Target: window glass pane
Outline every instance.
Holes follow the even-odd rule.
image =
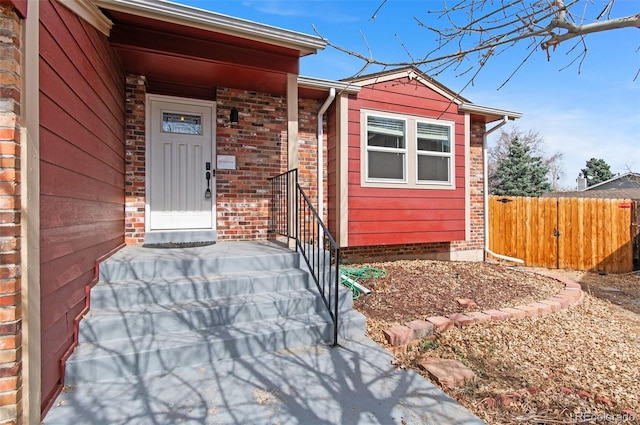
[[[450,157],[442,157],[423,155],[418,155],[418,181],[428,181],[449,182],[450,170]]]
[[[368,177],[376,179],[385,179],[404,180],[404,159],[405,155],[401,153],[379,152],[373,151],[368,151]]]
[[[404,149],[404,138],[390,135],[380,134],[376,134],[369,131],[368,138],[368,146],[376,147],[380,147],[400,149]]]
[[[193,135],[202,135],[202,117],[198,115],[189,115],[174,113],[163,112],[162,131],[166,133],[188,134]]]
[[[379,117],[367,116],[367,129],[368,135],[367,142],[368,146],[404,149],[405,147],[405,122],[401,120]]]
[[[443,152],[447,153],[451,153],[450,138],[450,127],[425,123],[418,123],[417,131],[418,135],[418,150],[423,151]]]

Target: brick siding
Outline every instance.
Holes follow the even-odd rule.
[[[21,422],[21,409],[22,387],[21,373],[22,363],[20,357],[22,347],[21,332],[22,313],[21,308],[21,284],[20,237],[21,233],[20,216],[21,203],[20,196],[20,155],[21,55],[20,46],[21,22],[11,6],[0,4],[0,173],[0,358],[0,424],[12,424]]]
[[[145,226],[145,148],[146,131],[145,124],[145,113],[146,77],[129,75],[126,79],[126,118],[125,139],[126,143],[125,164],[125,244],[140,244],[144,242]]]
[[[266,239],[268,229],[270,185],[267,179],[285,171],[287,167],[287,102],[285,97],[220,87],[216,94],[216,154],[236,156],[236,170],[216,170],[216,207],[218,240],[241,240]],[[146,82],[144,77],[131,75],[127,77],[126,94],[126,199],[125,240],[127,244],[140,244],[144,242],[145,226],[145,106]],[[299,136],[300,182],[312,201],[317,199],[316,181],[317,169],[317,114],[320,104],[313,100],[300,100],[299,113]],[[235,107],[238,111],[240,123],[232,125],[229,121],[230,110]]]
[[[441,254],[448,254],[450,250],[450,243],[446,242],[440,242],[436,243],[414,244],[383,245],[375,246],[346,247],[341,250],[342,260],[345,263],[357,263],[375,261],[388,261],[406,259],[439,258]]]
[[[484,248],[484,197],[483,188],[484,182],[483,159],[483,135],[485,131],[485,124],[481,122],[472,122],[470,132],[470,155],[469,159],[470,165],[470,180],[469,184],[470,188],[470,237],[468,241],[455,241],[451,243],[452,251],[480,250]]]

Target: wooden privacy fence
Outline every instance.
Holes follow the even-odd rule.
[[[638,224],[640,217],[640,202],[620,199],[508,197],[491,195],[489,202],[489,249],[495,253],[522,259],[527,266],[581,270],[589,270],[622,273],[633,271],[640,257],[640,231]]]

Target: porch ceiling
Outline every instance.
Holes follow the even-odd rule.
[[[211,99],[215,98],[215,88],[219,86],[282,95],[286,95],[287,73],[298,74],[300,51],[196,28],[109,10],[108,15],[114,23],[110,38],[111,44],[121,59],[126,72],[147,77],[148,91],[153,92]]]

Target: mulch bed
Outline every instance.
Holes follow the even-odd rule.
[[[640,423],[640,382],[640,316],[586,293],[583,305],[542,317],[477,324],[439,334],[429,342],[419,340],[399,350],[393,349],[398,367],[411,368],[429,378],[417,365],[424,356],[456,359],[474,370],[479,379],[459,389],[443,389],[450,395],[489,424]],[[355,308],[368,317],[367,331],[369,336],[383,346],[388,346],[381,331],[393,325],[431,316],[514,306],[545,299],[561,290],[563,285],[553,279],[498,264],[445,262],[418,260],[357,265],[386,269],[387,277],[362,281],[373,293],[354,301]],[[479,305],[476,309],[463,308],[455,300],[459,298],[471,298]],[[629,276],[629,285],[633,288],[637,278]]]

